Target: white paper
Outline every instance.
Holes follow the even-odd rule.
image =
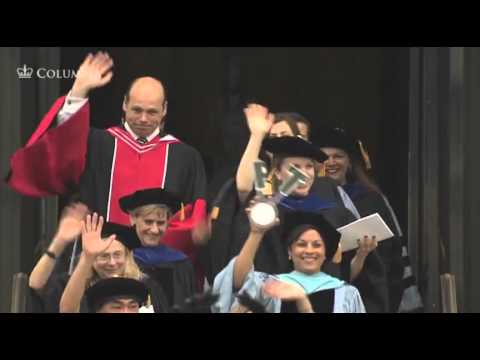
[[[358,240],[366,236],[370,237],[375,236],[377,241],[381,241],[393,237],[394,234],[378,213],[376,213],[357,220],[336,230],[342,234],[340,240],[342,251],[343,252],[358,248]]]

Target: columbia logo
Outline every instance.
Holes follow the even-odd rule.
[[[27,67],[26,63],[25,65],[21,68],[17,68],[17,74],[20,80],[21,79],[30,79],[32,76],[33,72],[33,68]]]

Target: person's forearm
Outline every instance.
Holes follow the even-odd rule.
[[[254,258],[264,234],[257,232],[250,232],[249,236],[246,241],[235,261],[234,268],[234,287],[239,290],[242,287],[246,277],[253,265]]]
[[[60,312],[64,313],[67,312],[79,312],[81,300],[84,294],[87,285],[87,281],[91,278],[93,271],[93,259],[87,258],[82,254],[78,264],[69,280],[61,298],[60,305]]]
[[[362,255],[356,254],[352,260],[350,266],[351,271],[350,272],[350,282],[352,282],[358,277],[361,272],[363,268],[366,257]]]
[[[57,115],[57,126],[62,124],[70,118],[83,107],[88,100],[86,97],[73,95],[72,90],[67,96],[66,101],[62,108],[59,111]]]
[[[237,170],[236,177],[237,190],[239,194],[240,200],[243,202],[251,191],[253,187],[255,174],[254,171],[254,163],[258,158],[262,145],[263,137],[256,135],[251,135],[249,141],[241,159],[240,163]]]
[[[312,313],[314,312],[310,301],[309,300],[307,296],[306,297],[296,301],[297,309],[299,313]]]
[[[56,262],[56,260],[45,254],[40,258],[30,275],[29,280],[29,285],[31,289],[38,290],[42,290],[45,286],[49,279],[54,269]],[[64,245],[58,243],[56,238],[54,239],[48,248],[48,251],[54,253],[57,259],[62,253],[64,249]]]
[[[74,97],[81,98],[87,98],[90,89],[83,84],[78,83],[78,81],[75,81],[70,92],[70,95]]]

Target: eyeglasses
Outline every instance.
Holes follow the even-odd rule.
[[[97,256],[97,261],[101,263],[105,263],[109,262],[112,257],[116,262],[125,258],[125,254],[120,252],[118,252],[111,255],[107,253]]]

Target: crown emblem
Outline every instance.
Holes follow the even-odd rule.
[[[17,68],[17,74],[20,80],[21,79],[30,79],[33,73],[33,68],[27,67],[27,66],[25,63],[24,66],[20,68]]]

